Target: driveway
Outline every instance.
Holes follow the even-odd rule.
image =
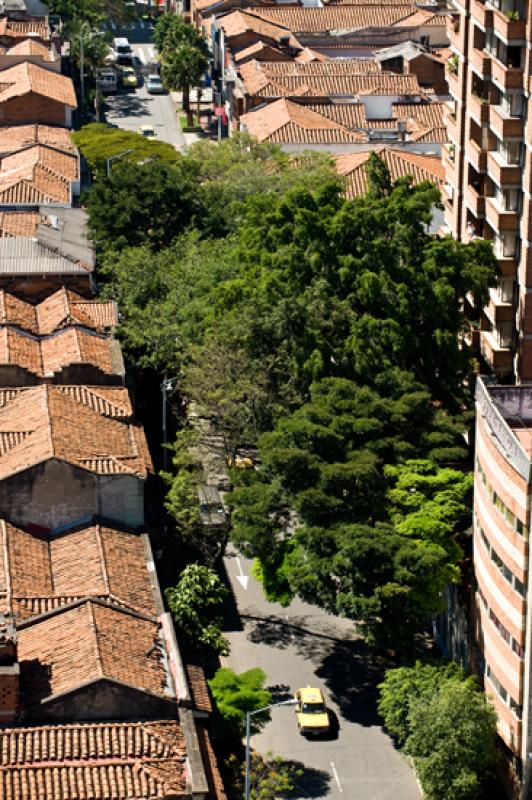
[[[183,150],[185,146],[185,141],[173,103],[169,94],[159,95],[148,95],[145,84],[145,77],[153,67],[157,55],[152,44],[132,44],[137,71],[141,79],[141,84],[137,89],[126,91],[122,89],[115,95],[106,96],[106,120],[111,124],[127,130],[136,132],[141,125],[149,124],[154,127],[158,139],[169,143],[179,150]]]
[[[275,686],[274,700],[284,700],[301,686],[312,685],[321,687],[336,721],[336,732],[327,740],[307,740],[298,734],[293,707],[273,709],[271,720],[261,733],[253,738],[252,746],[263,754],[270,752],[303,765],[304,773],[298,780],[298,798],[328,798],[332,800],[420,800],[421,795],[411,769],[383,731],[376,711],[377,685],[382,676],[382,666],[371,657],[364,645],[354,634],[352,624],[299,601],[286,608],[263,599],[261,587],[250,574],[251,563],[230,551],[224,561],[234,595],[237,610],[228,622],[226,634],[231,644],[231,654],[223,663],[238,672],[259,666],[267,673],[267,686]],[[239,581],[238,574],[249,578]]]

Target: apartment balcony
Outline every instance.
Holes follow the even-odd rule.
[[[470,7],[470,14],[474,21],[484,29],[492,27],[493,10],[491,7],[487,7],[484,3],[479,0],[472,0]]]
[[[501,277],[515,278],[517,274],[517,264],[515,258],[507,257],[499,254],[495,251],[496,256],[500,274]]]
[[[467,97],[467,109],[471,117],[480,125],[487,124],[490,118],[490,108],[489,101],[485,98],[481,98],[471,93],[469,93]]]
[[[491,56],[486,52],[473,47],[470,52],[469,61],[471,67],[481,78],[489,78],[491,74]]]
[[[446,78],[450,95],[457,100],[461,100],[461,91],[460,86],[461,82],[460,77],[461,67],[458,67],[457,71],[453,71],[447,67],[446,74]]]
[[[519,212],[504,210],[495,197],[485,197],[485,213],[486,219],[491,227],[496,231],[503,232],[513,232],[518,230],[519,226]]]
[[[445,177],[447,182],[451,184],[456,188],[458,188],[458,160],[456,150],[454,144],[447,143],[442,146],[442,161],[445,171]]]
[[[489,117],[490,121],[490,126],[492,130],[500,139],[511,138],[518,138],[523,136],[523,119],[520,117],[511,116],[505,111],[501,105],[490,105],[491,112]]]
[[[524,19],[514,20],[510,20],[505,13],[493,8],[492,15],[492,26],[495,32],[500,38],[513,44],[519,41],[525,43],[526,33],[526,22]]]
[[[482,173],[486,172],[487,168],[487,160],[488,156],[487,152],[480,147],[472,138],[466,141],[466,149],[465,151],[468,162],[474,167],[477,172]]]
[[[456,50],[461,51],[462,47],[463,31],[462,26],[465,24],[464,19],[460,14],[448,15],[446,20],[447,26],[447,35],[449,39],[450,46],[455,48]]]
[[[477,219],[483,218],[485,213],[485,198],[483,194],[475,189],[470,183],[466,188],[464,194],[465,202],[470,211],[474,214]]]
[[[519,165],[508,165],[497,151],[492,151],[487,154],[487,169],[490,176],[499,186],[514,185],[521,185],[522,169]]]
[[[506,90],[523,89],[523,68],[514,68],[507,66],[497,59],[493,58],[491,61],[491,78],[501,89]]]
[[[499,325],[503,323],[512,322],[515,313],[512,302],[506,302],[501,299],[497,290],[493,288],[489,290],[490,295],[489,304],[484,310],[487,317],[491,320],[494,325]]]
[[[447,133],[449,139],[456,144],[460,143],[459,142],[459,133],[458,122],[456,114],[447,109],[444,115],[444,123],[446,127]]]
[[[492,371],[500,373],[505,373],[511,371],[513,361],[512,352],[510,347],[503,347],[499,345],[496,339],[490,331],[480,331],[480,350],[484,358],[489,365]]]

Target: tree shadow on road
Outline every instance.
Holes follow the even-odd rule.
[[[283,763],[302,773],[293,779],[294,785],[294,789],[285,797],[294,798],[312,798],[323,797],[328,794],[330,785],[331,777],[328,772],[304,765],[303,763],[296,761],[283,759]]]
[[[382,680],[385,668],[389,665],[387,661],[372,650],[360,639],[348,639],[342,640],[322,632],[310,631],[296,624],[300,621],[292,619],[289,623],[275,616],[265,619],[247,616],[247,620],[254,623],[248,634],[248,639],[254,643],[275,647],[282,650],[291,647],[302,657],[314,664],[316,676],[324,682],[331,698],[338,705],[342,718],[366,726],[382,726],[382,720],[377,711],[378,685]]]
[[[119,117],[135,117],[148,116],[150,112],[149,104],[153,100],[145,98],[141,98],[134,94],[121,94],[115,96],[111,99],[106,99],[106,116],[110,115],[114,118]]]
[[[345,642],[336,642],[325,657],[316,671],[316,675],[323,680],[329,691],[331,699],[337,704],[344,719],[365,726],[382,726],[382,719],[377,711],[378,691],[377,686],[382,681],[386,665],[383,659],[377,655],[361,640]]]

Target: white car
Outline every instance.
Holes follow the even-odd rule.
[[[151,139],[156,139],[156,134],[155,130],[152,125],[145,125],[139,126],[138,133],[146,138]]]
[[[154,73],[147,76],[146,82],[146,86],[148,93],[153,94],[162,94],[165,92],[163,84],[161,79],[159,75]]]

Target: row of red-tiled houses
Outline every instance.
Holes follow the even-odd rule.
[[[115,303],[96,300],[93,293],[94,255],[86,239],[83,212],[71,205],[79,189],[79,158],[68,132],[76,99],[71,80],[60,73],[60,60],[47,20],[21,12],[0,17],[0,799],[5,800],[160,800],[224,795],[208,733],[210,703],[202,669],[183,664],[170,615],[164,609],[148,534],[144,526],[144,486],[153,468],[144,432],[136,420],[124,379],[123,359],[113,332],[118,321]]]

